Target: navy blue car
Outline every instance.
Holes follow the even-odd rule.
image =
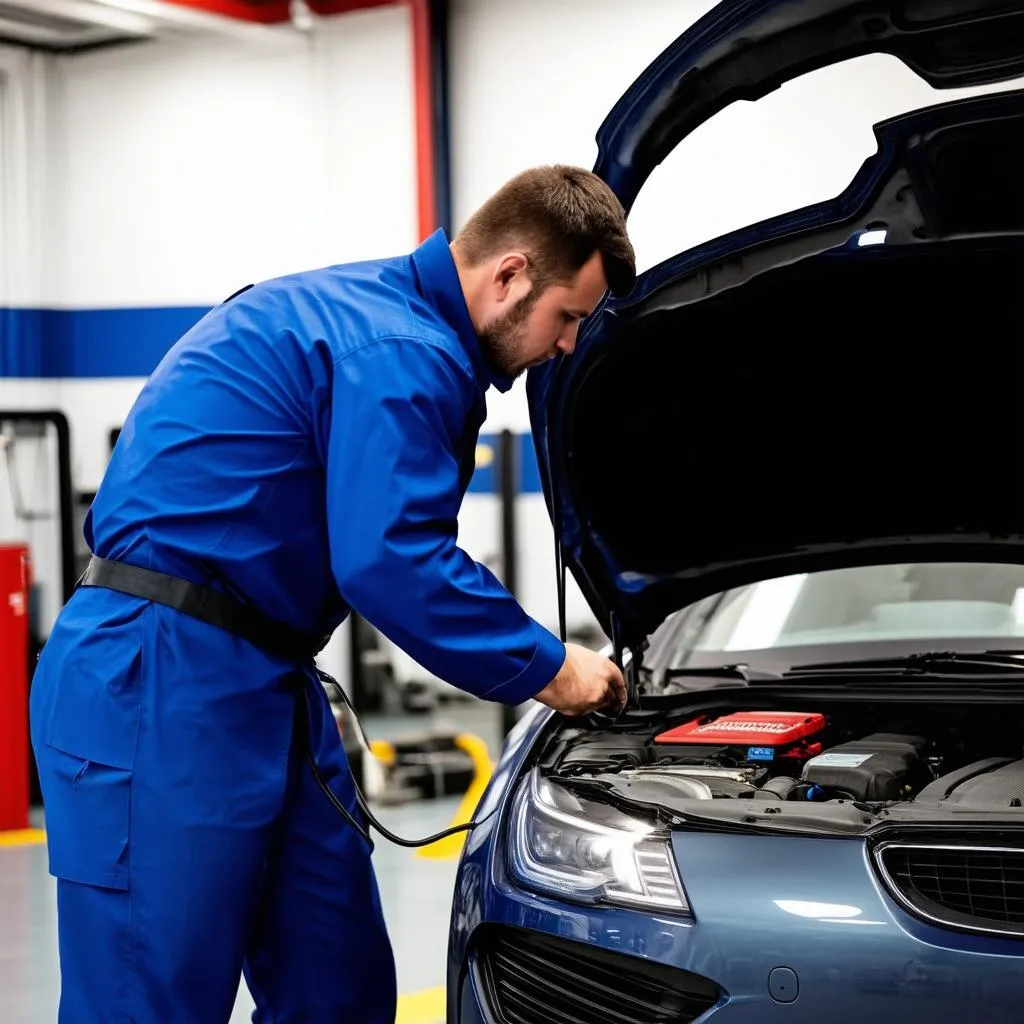
[[[625,670],[631,699],[623,714],[570,719],[535,706],[510,734],[463,851],[456,882],[449,946],[448,1024],[682,1024],[686,1022],[1018,1022],[1024,1018],[1024,388],[1020,320],[1024,278],[1024,92],[1003,86],[876,124],[877,149],[839,197],[716,239],[644,272],[630,297],[607,300],[584,325],[575,354],[529,371],[528,394],[540,473],[556,539],[559,595],[571,571]],[[674,42],[623,96],[600,129],[597,168],[629,208],[654,167],[710,117],[736,100],[752,100],[811,70],[876,51],[893,55],[938,89],[1006,83],[1024,73],[1024,0],[740,0],[719,5]]]

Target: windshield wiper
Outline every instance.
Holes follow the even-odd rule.
[[[923,651],[897,657],[859,659],[796,665],[782,673],[782,678],[842,676],[854,678],[884,675],[942,677],[978,675],[1024,674],[1024,651],[977,651],[965,652],[943,651]]]

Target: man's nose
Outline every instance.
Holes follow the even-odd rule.
[[[571,355],[575,349],[576,345],[578,330],[578,324],[574,323],[570,325],[567,325],[566,329],[559,338],[556,347],[565,354]]]

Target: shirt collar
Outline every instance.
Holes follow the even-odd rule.
[[[483,390],[492,385],[501,392],[507,392],[513,385],[515,379],[493,372],[484,360],[477,334],[470,317],[456,266],[450,250],[448,240],[443,229],[438,229],[413,251],[412,259],[422,294],[456,333],[471,360],[478,380]]]

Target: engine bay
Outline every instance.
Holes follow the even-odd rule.
[[[759,710],[708,708],[642,727],[612,731],[562,730],[540,764],[542,773],[568,786],[633,806],[642,805],[688,817],[842,831],[863,831],[884,821],[943,823],[953,816],[958,820],[1024,822],[1024,712],[1020,708],[861,704]]]

